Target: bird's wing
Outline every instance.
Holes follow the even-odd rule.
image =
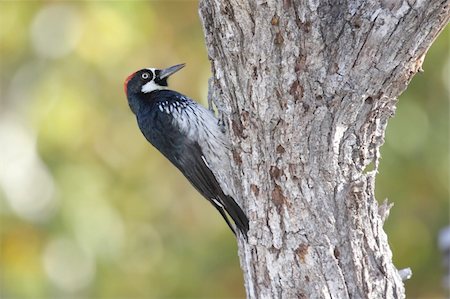
[[[199,117],[200,122],[196,123],[198,128],[202,128],[208,125],[203,123],[206,117],[203,115],[198,115],[188,108],[185,113],[192,113],[191,115],[180,113],[174,119],[174,115],[170,116],[164,109],[156,109],[152,110],[151,114],[138,116],[139,127],[146,138],[167,158],[178,168],[195,188],[208,200],[216,207],[229,225],[233,229],[224,211],[231,217],[240,231],[247,237],[247,232],[249,229],[248,219],[240,207],[232,197],[224,193],[209,165],[204,153],[198,142],[200,136],[192,136],[187,130],[192,128],[192,121]],[[207,134],[203,134],[202,139],[211,137]],[[215,148],[221,148],[219,143]],[[177,111],[172,109],[174,113]]]
[[[228,224],[233,230],[226,216],[223,212],[224,209],[235,223],[237,227],[243,234],[246,238],[249,228],[248,219],[240,207],[231,196],[225,194],[209,166],[198,143],[189,141],[184,143],[182,153],[176,156],[176,161],[173,162],[197,190],[217,208]]]

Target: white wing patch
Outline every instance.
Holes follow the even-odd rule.
[[[210,166],[203,155],[201,157],[203,161],[208,168],[210,168]]]
[[[222,208],[224,208],[224,207],[219,201],[214,198],[210,199],[217,205]]]
[[[172,104],[175,109],[173,110],[174,120],[181,130],[188,134],[190,138],[199,142],[200,146],[202,146],[204,142],[201,141],[208,140],[214,142],[214,138],[221,138],[222,132],[219,133],[218,121],[212,112],[188,98],[182,96],[178,96],[178,101]]]

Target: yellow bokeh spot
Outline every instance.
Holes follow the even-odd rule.
[[[76,52],[86,60],[96,65],[103,66],[108,66],[119,62],[126,53],[128,47],[133,47],[133,43],[136,39],[135,34],[124,16],[110,6],[99,4],[93,4],[88,7],[84,16],[84,31]]]
[[[93,117],[92,104],[94,101],[91,95],[87,91],[76,84],[64,84],[65,78],[59,77],[56,72],[54,76],[50,75],[36,92],[36,107],[38,118],[39,134],[39,138],[46,143],[61,146],[70,149],[75,149],[82,144],[87,139],[90,132],[90,121]]]

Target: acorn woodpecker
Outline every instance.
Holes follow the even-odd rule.
[[[230,182],[220,184],[219,181],[225,181],[229,178],[223,175],[223,170],[229,166],[227,152],[229,148],[227,140],[218,120],[211,111],[200,105],[191,99],[175,91],[168,89],[168,77],[183,68],[185,64],[179,64],[165,69],[146,68],[133,73],[125,80],[124,87],[130,108],[136,116],[138,125],[145,138],[181,171],[188,180],[220,213],[232,231],[236,234],[236,230],[230,222],[228,216],[232,218],[237,228],[246,239],[249,228],[249,222],[247,217],[233,197],[233,189]]]

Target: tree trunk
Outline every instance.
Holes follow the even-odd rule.
[[[405,290],[399,273],[392,262],[392,254],[382,225],[389,209],[387,205],[379,207],[374,196],[374,183],[388,119],[394,114],[397,97],[406,87],[414,74],[420,70],[425,53],[449,19],[449,2],[440,0],[376,1],[338,1],[334,2],[287,0],[281,1],[201,0],[200,8],[213,74],[210,86],[210,93],[228,129],[233,148],[232,161],[237,193],[250,220],[249,241],[239,240],[239,254],[249,298],[404,298]]]

